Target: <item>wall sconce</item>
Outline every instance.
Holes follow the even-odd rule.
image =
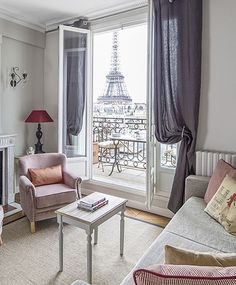
[[[21,77],[17,72],[19,72],[19,67],[13,67],[10,76],[11,80],[10,78],[10,84],[12,88],[13,86],[13,88],[22,81],[24,83],[26,82],[27,74],[28,73],[23,72]]]

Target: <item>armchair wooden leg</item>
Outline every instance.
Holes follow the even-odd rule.
[[[36,232],[35,223],[36,222],[30,222],[31,233],[35,233]]]
[[[1,235],[0,236],[0,247],[3,243],[3,241]]]

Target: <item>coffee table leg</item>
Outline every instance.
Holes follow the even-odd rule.
[[[63,270],[63,219],[61,215],[58,216],[59,224],[59,271],[62,272]]]
[[[121,211],[120,227],[120,256],[123,256],[124,246],[124,215],[125,207],[123,207]]]
[[[91,231],[88,231],[87,234],[87,280],[89,284],[92,284],[92,242],[91,244],[92,240]]]
[[[94,245],[96,245],[98,241],[98,228],[99,227],[95,228],[94,237]]]

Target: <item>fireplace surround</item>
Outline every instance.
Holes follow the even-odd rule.
[[[2,204],[3,194],[2,196],[3,190],[3,152],[4,151],[0,150],[0,205]]]
[[[14,153],[15,139],[15,135],[4,134],[0,134],[0,192],[1,190],[0,197],[0,204],[5,205],[10,204],[14,202]]]

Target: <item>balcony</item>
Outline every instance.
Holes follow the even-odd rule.
[[[98,179],[107,182],[129,186],[138,189],[145,189],[146,165],[147,161],[146,148],[146,132],[147,122],[145,118],[129,117],[105,117],[93,116],[93,176]],[[164,168],[174,169],[176,166],[176,145],[165,145],[161,144],[160,153],[160,166]]]

